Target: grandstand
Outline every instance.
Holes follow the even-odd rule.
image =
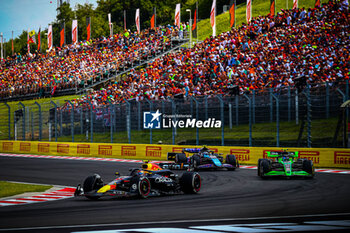
[[[2,100],[9,100],[15,98],[35,98],[53,94],[78,93],[88,88],[93,90],[81,97],[61,105],[57,114],[62,114],[57,119],[61,121],[60,132],[61,136],[76,132],[75,122],[79,121],[81,126],[81,135],[88,130],[86,114],[90,114],[91,134],[94,127],[91,119],[99,120],[103,126],[97,129],[105,131],[111,126],[111,143],[115,131],[128,131],[127,137],[130,143],[130,129],[141,130],[140,117],[141,110],[163,109],[163,113],[167,112],[171,113],[182,108],[194,115],[193,106],[199,100],[199,105],[213,110],[214,117],[220,115],[227,125],[226,113],[232,110],[232,103],[236,103],[236,124],[247,124],[249,111],[249,123],[255,123],[253,109],[254,103],[247,102],[246,98],[253,102],[255,95],[262,95],[258,102],[262,110],[260,123],[272,122],[278,118],[272,97],[265,94],[274,92],[288,103],[288,115],[282,117],[289,121],[294,118],[290,116],[293,110],[296,122],[307,120],[310,97],[297,101],[298,93],[306,94],[305,88],[310,87],[315,96],[314,104],[318,106],[320,113],[323,103],[327,103],[328,109],[325,118],[336,116],[338,107],[344,99],[339,98],[338,91],[348,99],[348,85],[342,85],[349,80],[349,11],[347,6],[337,1],[330,1],[317,8],[284,10],[275,16],[261,16],[253,18],[251,22],[200,42],[191,48],[182,48],[178,51],[171,51],[187,40],[176,40],[178,30],[171,26],[158,27],[155,31],[146,30],[140,35],[132,34],[127,38],[122,35],[116,35],[112,38],[102,38],[94,40],[90,43],[82,43],[77,46],[69,45],[62,51],[57,50],[45,55],[38,55],[30,58],[17,56],[9,59],[1,71],[0,95]],[[332,96],[334,107],[329,110],[330,99],[323,101],[324,93],[329,92],[329,87],[333,92]],[[238,106],[248,109],[240,111],[246,113],[245,118],[238,119]],[[109,122],[113,119],[118,127],[102,122],[106,114],[105,120]],[[290,98],[295,98],[294,106],[290,106]],[[224,142],[224,126],[222,132],[222,145]],[[250,134],[249,142],[244,145],[251,145],[252,139]],[[298,104],[304,105],[298,110]],[[130,121],[136,124],[130,127]],[[202,116],[207,118],[209,112]],[[215,108],[222,105],[219,110]],[[290,93],[295,90],[295,95]]]

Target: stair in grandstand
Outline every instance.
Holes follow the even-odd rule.
[[[182,46],[189,42],[189,39],[172,39],[171,44],[169,48],[158,51],[155,51],[151,56],[147,56],[147,58],[145,59],[141,59],[133,62],[129,62],[118,68],[120,69],[116,70],[110,70],[110,72],[102,75],[97,78],[97,80],[88,83],[82,87],[78,89],[73,93],[71,94],[81,94],[88,90],[105,83],[111,80],[117,80],[117,78],[123,76],[121,75],[129,73],[132,69],[136,69],[143,66],[148,64],[149,63],[162,56],[180,49]]]

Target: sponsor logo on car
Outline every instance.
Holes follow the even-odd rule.
[[[172,179],[165,177],[157,177],[155,180],[156,183],[159,183],[172,182]]]

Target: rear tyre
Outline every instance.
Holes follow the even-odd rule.
[[[228,154],[230,155],[226,155],[226,163],[232,165],[234,168],[229,169],[231,170],[236,170],[234,169],[238,167],[239,167],[238,162],[235,156],[236,155]]]
[[[146,177],[141,177],[138,182],[138,191],[139,197],[143,198],[147,198],[149,196],[151,189],[151,184],[148,178]]]
[[[185,172],[180,179],[181,190],[185,193],[188,194],[194,194],[199,192],[201,188],[201,179],[200,175],[196,172]]]
[[[304,160],[303,163],[303,170],[310,174],[312,179],[313,176],[314,178],[314,169],[313,162],[310,160]]]
[[[103,187],[104,184],[102,179],[99,174],[95,174],[91,176],[88,176],[84,181],[83,185],[83,189],[85,194],[88,193],[92,191],[96,191],[102,187]],[[90,196],[85,196],[90,199],[94,199],[94,200],[99,198],[100,197]]]
[[[175,163],[179,164],[183,163],[187,163],[187,159],[186,154],[182,153],[178,153],[180,154],[176,154],[175,157]]]

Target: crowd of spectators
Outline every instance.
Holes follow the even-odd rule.
[[[177,35],[174,27],[170,25],[166,27],[159,27],[155,29],[145,30],[141,34],[133,33],[128,30],[121,34],[117,34],[109,38],[100,38],[69,45],[62,48],[57,47],[45,54],[36,52],[32,54],[21,55],[17,54],[7,58],[3,63],[0,63],[0,98],[37,93],[39,98],[44,91],[54,92],[65,89],[74,88],[83,88],[86,84],[90,84],[110,72],[114,72],[129,67],[143,59],[170,48],[171,44],[170,38]]]
[[[350,55],[350,48],[349,13],[347,4],[331,1],[321,7],[309,9],[282,10],[276,17],[266,16],[260,16],[253,19],[250,24],[221,34],[216,37],[211,37],[189,49],[185,49],[180,52],[168,54],[157,59],[145,68],[131,71],[123,80],[113,83],[106,88],[94,91],[80,99],[75,100],[75,104],[78,105],[87,101],[92,102],[95,106],[121,102],[132,99],[138,100],[149,99],[160,100],[179,95],[186,96],[214,95],[219,94],[228,95],[236,88],[237,93],[244,93],[253,90],[259,91],[268,88],[282,88],[290,86],[302,89],[307,83],[317,87],[328,82],[330,86],[340,81],[349,79]]]
[[[123,102],[129,99],[141,100],[146,99],[165,99],[179,95],[186,97],[191,96],[212,95],[221,94],[226,95],[232,93],[233,88],[237,88],[237,93],[244,93],[253,90],[257,91],[269,88],[299,87],[308,83],[316,86],[328,82],[332,85],[337,82],[349,79],[350,49],[349,10],[345,0],[341,2],[331,0],[320,7],[309,9],[282,10],[275,16],[261,16],[254,18],[248,25],[244,24],[240,27],[198,43],[190,49],[185,49],[159,57],[142,69],[132,69],[122,80],[113,82],[104,88],[95,90],[81,98],[73,101],[76,106],[88,101],[95,106]],[[53,56],[49,54],[44,57],[53,67],[58,66],[69,67],[79,78],[90,71],[99,70],[101,63],[105,66],[116,60],[137,57],[140,52],[149,49],[148,45],[155,46],[164,40],[155,40],[155,36],[145,33],[142,37],[135,36],[129,49],[113,45],[126,39],[121,35],[113,41],[108,41],[108,45],[99,50],[97,45],[90,49],[91,54],[87,54],[84,50],[70,51],[63,60],[63,64]],[[43,79],[37,74],[35,81],[40,83]],[[52,78],[45,78],[46,82],[51,82]],[[52,70],[51,77],[55,74],[55,69]],[[27,71],[20,74],[27,75]],[[39,69],[34,69],[34,74]]]

